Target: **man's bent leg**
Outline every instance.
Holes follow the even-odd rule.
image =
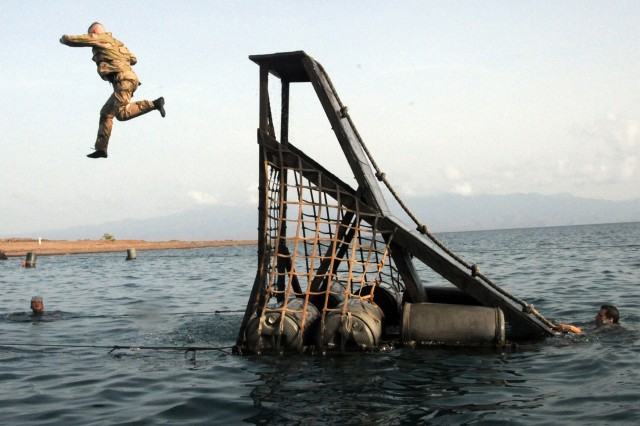
[[[116,97],[112,94],[100,111],[99,127],[96,142],[94,146],[96,150],[106,152],[107,150],[113,124],[113,118],[116,113]]]
[[[145,114],[156,109],[156,108],[153,102],[145,100],[132,103],[130,103],[125,106],[118,108],[116,115],[116,118],[120,121],[125,121]]]
[[[138,85],[138,81],[122,80],[115,83],[114,87],[115,105],[115,117],[120,121],[125,121],[147,113],[156,109],[156,107],[153,102],[145,100],[131,103],[131,100]]]

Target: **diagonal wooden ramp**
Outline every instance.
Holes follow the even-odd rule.
[[[325,290],[327,298],[332,282],[345,282],[345,295],[352,296],[365,287],[373,274],[375,285],[387,283],[393,289],[404,292],[412,302],[427,302],[430,298],[413,263],[417,259],[483,306],[501,308],[515,338],[538,338],[552,335],[551,324],[532,307],[494,284],[473,265],[469,265],[441,244],[413,215],[400,200],[396,198],[418,225],[413,229],[392,215],[379,184],[380,180],[396,195],[367,150],[328,76],[320,64],[302,51],[250,56],[251,60],[260,66],[260,116],[258,133],[260,180],[259,186],[258,263],[256,277],[238,339],[238,349],[247,344],[246,328],[251,318],[264,313],[271,298],[281,301],[294,296],[308,302]],[[311,83],[324,110],[357,183],[355,190],[288,141],[289,91],[291,83]],[[269,75],[279,78],[281,85],[280,141],[275,133],[269,98]],[[331,313],[326,304],[320,314],[324,325],[325,313]],[[358,256],[364,260],[356,262]]]

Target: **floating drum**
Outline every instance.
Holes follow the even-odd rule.
[[[24,266],[28,268],[32,268],[36,267],[36,254],[32,252],[28,252],[30,253],[27,253],[26,259],[24,263]]]
[[[343,283],[336,280],[333,280],[330,286],[328,295],[326,291],[320,294],[315,294],[310,297],[310,302],[314,304],[318,310],[322,311],[325,306],[325,301],[327,309],[334,309],[344,300],[345,294],[346,285]]]
[[[137,257],[136,249],[134,248],[132,248],[127,250],[127,256],[126,260],[135,260]]]
[[[347,308],[345,314],[341,313],[344,302],[337,307],[338,311],[332,311],[326,314],[324,324],[324,328],[318,332],[317,341],[319,347],[326,347],[330,349],[338,347],[343,351],[348,348],[369,349],[377,347],[379,344],[382,331],[382,322],[384,318],[383,311],[375,304],[355,298],[351,298],[347,303]]]
[[[481,306],[453,305],[445,304],[423,303],[416,304],[406,303],[404,306],[402,326],[402,339],[404,343],[415,343],[425,345],[485,346],[494,345],[505,346],[505,320],[501,309]]]
[[[400,320],[400,303],[401,297],[393,289],[377,286],[368,285],[361,288],[361,289],[358,293],[360,297],[370,295],[373,290],[373,302],[380,307],[384,315],[384,322],[386,325],[399,326]]]
[[[308,303],[306,311],[303,316],[304,299],[289,299],[286,308],[283,312],[284,304],[279,304],[275,309],[269,310],[261,317],[256,316],[252,317],[247,326],[247,341],[249,349],[256,354],[260,354],[266,351],[274,351],[279,352],[285,349],[302,352],[308,332],[315,324],[319,316],[318,311],[312,304]]]

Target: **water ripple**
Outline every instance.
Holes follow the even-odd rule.
[[[640,339],[634,325],[640,320],[640,295],[637,291],[640,245],[640,224],[592,226],[443,234],[446,244],[466,258],[478,263],[486,275],[554,320],[574,323],[586,329],[584,335],[560,335],[541,342],[522,343],[517,349],[506,351],[470,351],[438,349],[402,350],[371,354],[240,357],[217,351],[175,351],[143,350],[140,346],[203,346],[226,348],[234,344],[255,272],[256,246],[141,252],[135,262],[125,262],[123,254],[93,254],[73,256],[42,256],[34,270],[22,269],[18,262],[0,262],[0,288],[4,297],[0,320],[0,419],[3,424],[267,424],[519,424],[637,424],[640,419],[637,397],[640,392]],[[592,322],[600,303],[617,304],[623,316],[623,328],[595,329]],[[29,298],[37,292],[44,296],[48,317],[34,320],[28,312]],[[443,283],[434,272],[416,265],[427,283]]]

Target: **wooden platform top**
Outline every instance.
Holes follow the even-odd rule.
[[[252,55],[248,58],[260,66],[265,66],[272,74],[284,81],[291,82],[309,82],[310,80],[307,71],[304,66],[303,59],[310,57],[303,51],[294,51],[292,52],[286,52],[262,55]]]

